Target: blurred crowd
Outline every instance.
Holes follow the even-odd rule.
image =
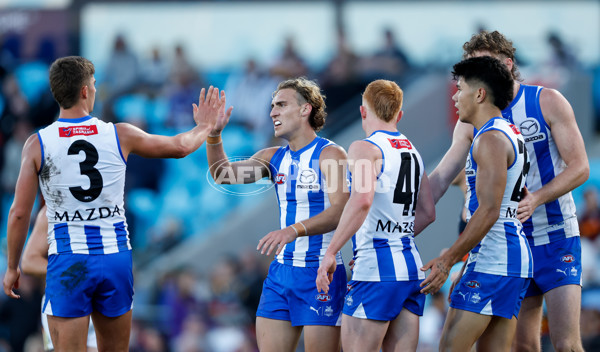
[[[278,59],[268,65],[249,57],[244,66],[227,72],[216,72],[198,65],[198,58],[187,57],[185,46],[176,43],[171,50],[155,47],[146,55],[132,51],[125,36],[115,38],[106,67],[97,67],[97,100],[94,115],[111,122],[128,121],[152,133],[174,134],[193,125],[190,103],[197,101],[200,88],[211,84],[225,89],[229,105],[236,106],[224,138],[229,155],[251,155],[253,151],[272,143],[272,128],[269,116],[271,95],[280,80],[291,77],[306,76],[319,82],[325,93],[330,114],[361,92],[366,83],[376,78],[393,79],[405,88],[426,68],[410,59],[391,29],[383,29],[380,49],[372,53],[358,54],[349,45],[344,30],[337,31],[337,50],[326,65],[320,68],[310,67],[296,48],[293,36],[288,37]],[[257,350],[253,329],[255,313],[269,259],[250,251],[223,257],[219,263],[206,263],[213,268],[201,274],[191,268],[179,268],[162,276],[151,289],[136,291],[134,323],[130,351],[220,352]],[[188,237],[205,235],[206,230],[243,200],[239,197],[229,197],[205,185],[206,162],[204,149],[187,158],[173,162],[140,158],[133,155],[129,158],[126,189],[128,216],[136,266],[141,267]],[[47,73],[50,63],[56,58],[51,41],[40,42],[36,57],[24,57],[21,52],[22,43],[17,35],[7,35],[1,38],[0,67],[0,245],[0,273],[5,271],[6,216],[12,200],[20,163],[21,150],[28,136],[55,119],[59,109],[49,92]],[[582,334],[584,345],[591,349],[600,343],[600,211],[597,188],[586,189],[578,211],[583,245],[584,287],[582,303]],[[41,345],[39,313],[44,284],[24,275],[20,287],[21,300],[13,301],[0,294],[0,351],[40,351]],[[421,321],[420,351],[435,351],[447,308],[446,292],[428,297],[425,314]],[[576,56],[556,33],[549,33],[548,40],[552,54],[544,64],[553,74],[581,69]],[[596,117],[600,122],[600,68],[596,68],[594,86]],[[185,204],[206,204],[209,199],[212,206],[201,214]],[[561,79],[551,74],[544,80],[555,83]],[[326,136],[339,132],[326,129]],[[158,218],[167,220],[156,224]]]

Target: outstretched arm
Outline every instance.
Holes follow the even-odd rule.
[[[40,209],[33,228],[24,250],[21,266],[23,273],[34,276],[45,277],[47,271],[48,255],[48,249],[49,247],[47,239],[48,229],[48,220],[46,214],[46,205]]]
[[[166,136],[149,134],[138,128],[128,123],[117,123],[116,127],[122,151],[125,158],[131,153],[148,158],[182,158],[197,150],[205,141],[216,122],[218,112],[221,106],[225,104],[225,96],[223,91],[219,99],[219,90],[211,86],[207,91],[203,88],[200,93],[198,105],[193,104],[193,116],[197,125],[192,129],[174,136]]]
[[[239,161],[231,162],[225,152],[221,135],[222,132],[228,123],[233,107],[226,108],[224,103],[219,110],[217,119],[215,124],[209,135],[207,142],[207,158],[211,175],[217,184],[240,184],[253,183],[263,178],[269,176],[269,163],[272,157],[278,148],[269,148],[263,149],[254,154],[250,159]]]
[[[325,177],[327,188],[327,195],[331,206],[318,214],[305,220],[282,229],[271,232],[260,240],[257,249],[258,251],[262,249],[261,254],[270,255],[273,249],[277,249],[275,254],[279,254],[285,244],[293,241],[300,236],[308,236],[328,233],[336,228],[349,196],[347,191],[345,174],[346,156],[346,152],[340,146],[328,146],[322,152],[320,158],[320,168]]]
[[[317,274],[316,284],[319,291],[328,292],[336,265],[335,255],[344,245],[360,228],[367,216],[374,198],[378,172],[377,163],[382,157],[381,151],[371,143],[363,140],[359,140],[352,143],[349,149],[348,161],[349,169],[352,174],[352,184],[350,197],[345,206],[336,230],[323,258]]]
[[[14,201],[9,211],[7,231],[7,268],[3,283],[4,293],[11,298],[19,298],[20,296],[15,294],[13,290],[19,288],[19,281],[20,273],[19,264],[24,244],[27,236],[31,212],[34,204],[38,188],[38,177],[37,172],[41,163],[41,149],[37,135],[33,135],[28,138],[23,148],[21,166],[19,176],[16,185]]]
[[[457,120],[453,134],[452,144],[440,162],[429,176],[429,182],[431,186],[434,201],[436,204],[447,190],[449,186],[465,165],[466,158],[473,139],[473,126]]]
[[[480,136],[474,148],[474,158],[477,163],[476,193],[479,205],[466,227],[463,233],[453,245],[439,257],[432,260],[420,269],[426,271],[431,269],[431,273],[421,284],[423,294],[436,293],[444,284],[452,267],[456,263],[485,237],[499,216],[502,199],[506,187],[507,167],[511,162],[510,155],[514,155],[511,144],[501,131],[489,131]]]
[[[572,107],[563,95],[555,90],[546,88],[540,92],[540,104],[542,112],[548,124],[560,155],[567,167],[553,179],[535,192],[526,194],[519,204],[517,216],[520,221],[526,221],[538,206],[554,200],[584,183],[589,178],[589,164],[583,140],[578,127]]]

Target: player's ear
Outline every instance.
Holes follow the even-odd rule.
[[[82,86],[81,90],[80,95],[82,99],[87,99],[88,95],[88,87],[89,86],[85,85],[83,86]]]
[[[400,123],[399,122],[401,119],[403,115],[403,111],[401,110],[400,110],[397,117],[396,122],[396,123]]]
[[[362,105],[359,107],[360,111],[361,117],[363,120],[366,119],[367,111],[366,112],[366,107],[363,105]]]
[[[479,87],[477,90],[476,99],[477,103],[483,103],[487,95],[487,92],[485,88],[483,87]]]

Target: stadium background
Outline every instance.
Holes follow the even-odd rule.
[[[271,93],[280,79],[301,74],[320,82],[327,96],[329,116],[323,134],[347,148],[353,140],[364,137],[358,121],[359,93],[372,78],[395,79],[405,91],[404,117],[399,127],[418,147],[430,173],[450,143],[455,112],[450,99],[453,87],[449,72],[453,63],[460,60],[462,44],[480,29],[498,30],[514,41],[524,81],[558,88],[572,104],[590,157],[591,179],[574,192],[583,231],[584,288],[582,306],[582,332],[587,348],[597,348],[600,331],[600,215],[595,192],[600,185],[600,2],[594,1],[140,1],[0,0],[0,175],[0,273],[5,273],[6,219],[18,173],[22,145],[27,136],[54,119],[58,110],[48,90],[47,67],[58,56],[79,54],[95,62],[98,93],[94,115],[110,121],[128,121],[155,133],[174,134],[191,125],[191,103],[196,100],[200,87],[212,84],[227,90],[228,103],[235,107],[231,122],[224,132],[224,146],[230,157],[244,157],[267,145],[282,142],[273,139],[269,113]],[[129,157],[126,206],[134,249],[136,290],[131,351],[254,351],[253,318],[269,258],[261,257],[254,249],[259,238],[278,226],[277,199],[267,184],[214,188],[208,178],[204,146],[185,159],[160,161]],[[23,276],[20,302],[0,296],[0,351],[40,350],[39,309],[43,283]],[[437,206],[437,221],[416,239],[425,262],[455,241],[462,198],[460,191],[454,186]],[[445,308],[443,295],[430,300],[422,322],[420,351],[435,350]],[[544,351],[552,350],[545,330]]]

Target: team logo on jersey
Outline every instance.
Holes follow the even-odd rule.
[[[331,300],[332,298],[329,294],[323,293],[321,293],[316,296],[315,297],[316,300],[322,302],[327,302]]]
[[[98,134],[97,128],[94,124],[90,126],[77,126],[63,127],[59,127],[59,137],[71,137],[79,135],[85,135],[83,136]]]
[[[536,119],[532,118],[528,118],[519,124],[519,129],[524,137],[525,142],[532,142],[544,140],[546,139],[546,135],[544,133],[540,132],[541,130],[539,123]]]
[[[278,173],[275,177],[275,183],[278,184],[284,184],[286,181],[286,175],[282,173]]]
[[[565,263],[571,263],[575,261],[575,257],[571,254],[567,254],[567,255],[562,256],[560,260]]]
[[[309,168],[300,170],[297,180],[296,188],[301,189],[305,189],[313,191],[316,191],[320,189],[320,185],[318,182],[318,177],[316,172],[313,169]]]
[[[389,142],[390,142],[392,147],[396,149],[401,149],[403,148],[408,149],[412,149],[412,145],[408,139],[389,139],[388,137]]]
[[[481,286],[479,282],[475,280],[471,280],[466,283],[466,286],[470,288],[475,289],[479,288]]]

